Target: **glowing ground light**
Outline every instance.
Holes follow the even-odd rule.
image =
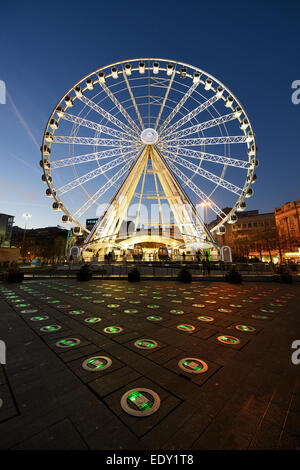
[[[141,417],[148,416],[152,414],[158,410],[160,406],[160,399],[158,395],[153,391],[148,389],[142,388],[137,388],[129,391],[124,394],[121,399],[121,406],[124,411],[129,414],[137,417]]]
[[[113,361],[109,358],[104,356],[95,356],[85,360],[82,364],[82,367],[86,370],[87,370],[91,372],[96,372],[100,370],[102,371],[106,369],[111,366],[112,362]]]
[[[218,341],[219,341],[226,344],[239,344],[240,342],[241,341],[237,338],[232,336],[228,336],[222,335],[223,336],[218,336]]]
[[[186,372],[193,374],[197,374],[207,372],[208,368],[207,364],[203,361],[197,358],[184,358],[179,361],[178,364],[179,367]]]
[[[105,301],[103,300],[93,300],[93,303],[96,304],[102,303]]]
[[[116,334],[121,332],[122,330],[123,332],[123,328],[116,326],[117,327],[113,326],[105,327],[103,331],[109,334]]]
[[[141,302],[137,300],[132,300],[128,302],[131,304],[140,304]]]
[[[214,321],[214,318],[213,317],[205,316],[200,316],[196,318],[199,319],[201,321],[210,322]]]
[[[269,317],[265,315],[253,314],[252,313],[251,317],[257,319],[264,319],[264,320],[269,318]]]
[[[232,310],[224,308],[219,308],[218,311],[224,313],[228,313],[232,312]]]
[[[31,317],[30,321],[31,320],[32,321],[41,321],[45,320],[49,318],[48,316],[34,316],[36,317]]]
[[[274,310],[269,309],[265,309],[261,308],[260,311],[264,313],[274,313]]]
[[[241,301],[244,302],[251,303],[254,301],[250,300],[245,300],[247,299]]]
[[[153,304],[155,305],[147,305],[147,307],[151,309],[155,309],[160,308],[160,306],[158,305]]]
[[[103,296],[107,297],[111,297],[113,295],[111,294],[103,294]]]
[[[26,310],[22,310],[21,313],[35,313],[39,310],[35,309],[24,309]]]
[[[241,308],[243,306],[239,304],[230,304],[231,307],[237,308]]]
[[[58,303],[61,301],[59,300],[52,300],[47,303],[54,304]]]
[[[136,313],[139,311],[135,309],[127,309],[123,311],[125,312],[123,313],[129,313],[127,314]]]
[[[205,308],[205,305],[203,304],[192,304],[193,307],[198,308]]]
[[[245,325],[236,325],[235,329],[236,328],[238,330],[248,332],[253,332],[257,329],[251,326]]]
[[[87,317],[89,318],[85,318],[84,321],[84,322],[89,323],[97,323],[101,321],[102,319],[99,317]]]
[[[81,299],[87,300],[92,299],[92,297],[86,296],[80,298],[83,298]]]
[[[109,308],[113,308],[111,309],[116,308],[120,307],[120,305],[118,304],[110,304],[106,306]]]
[[[55,325],[50,325],[44,326],[40,328],[40,331],[45,332],[52,332],[57,331],[61,329],[61,326],[59,325],[53,324]]]
[[[169,311],[171,312],[169,313],[173,314],[180,315],[184,314],[184,311],[182,310],[177,310],[173,309]]]
[[[152,349],[157,347],[158,345],[159,344],[155,341],[150,339],[139,339],[141,340],[137,340],[134,344],[137,348],[142,349]]]
[[[76,338],[65,338],[60,340],[55,343],[57,347],[64,348],[70,348],[76,346],[81,343],[80,339]]]
[[[164,318],[160,316],[147,316],[147,318],[146,316],[147,320],[152,321],[160,321]]]
[[[179,331],[190,332],[195,330],[195,328],[193,325],[187,324],[179,324],[181,325],[177,325],[177,329],[181,330]]]
[[[73,310],[68,312],[70,313],[68,314],[75,315],[79,315],[84,313],[86,311],[82,310]]]
[[[207,300],[204,302],[209,303],[213,304],[217,302],[213,300]]]
[[[155,296],[154,296],[153,299],[155,300],[159,300],[163,297]],[[174,300],[171,301],[174,302]]]

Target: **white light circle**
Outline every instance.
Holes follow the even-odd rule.
[[[143,130],[140,136],[143,143],[148,144],[153,144],[157,142],[158,138],[158,134],[156,130],[152,128],[147,128]]]

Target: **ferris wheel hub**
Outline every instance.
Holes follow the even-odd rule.
[[[157,142],[158,138],[158,134],[156,130],[152,128],[147,128],[143,130],[140,136],[143,143],[146,144],[153,144]]]

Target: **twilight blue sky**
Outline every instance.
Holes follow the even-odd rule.
[[[16,225],[24,225],[23,212],[30,212],[32,216],[29,227],[61,224],[61,213],[55,213],[45,195],[45,185],[41,182],[40,147],[45,124],[58,99],[78,80],[95,69],[113,62],[138,57],[158,57],[182,61],[199,67],[216,77],[231,89],[244,105],[256,133],[260,165],[257,171],[258,179],[254,187],[255,196],[246,202],[249,209],[259,208],[261,212],[270,211],[288,201],[299,199],[300,155],[299,145],[300,125],[300,105],[294,105],[291,100],[293,80],[300,80],[300,1],[286,0],[220,1],[186,0],[182,2],[166,0],[143,2],[137,0],[82,2],[65,0],[48,2],[27,0],[7,2],[1,6],[0,53],[0,80],[5,81],[7,89],[7,103],[0,106],[0,211],[14,215]]]

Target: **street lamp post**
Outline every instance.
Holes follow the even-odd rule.
[[[211,202],[209,201],[203,201],[202,203],[201,201],[201,206],[204,207],[205,207],[206,215],[206,226],[208,229],[208,207],[212,206],[211,205]]]
[[[31,214],[27,213],[24,213],[23,216],[25,219],[24,236],[23,234],[22,250],[24,256],[25,254],[25,240],[27,225],[27,220],[31,218],[32,217]]]

